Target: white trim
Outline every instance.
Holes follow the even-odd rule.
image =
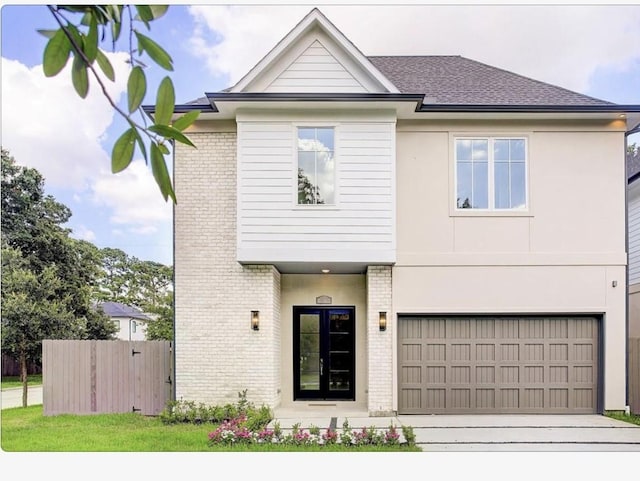
[[[399,93],[399,91],[353,44],[315,7],[309,14],[305,17],[264,57],[237,83],[230,89],[232,93],[242,92],[273,64],[290,50],[295,43],[306,33],[316,26],[326,33],[335,42],[387,91],[393,93]]]

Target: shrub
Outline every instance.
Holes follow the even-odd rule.
[[[415,445],[415,442],[416,438],[412,427],[410,426],[404,426],[403,424],[402,428],[402,432],[406,442],[409,446],[411,446]]]
[[[246,389],[238,394],[239,399],[236,404],[229,403],[224,405],[208,406],[203,403],[197,404],[192,401],[179,400],[167,402],[159,417],[164,424],[188,423],[199,424],[205,423],[218,424],[232,421],[237,422],[239,418],[243,417],[246,428],[250,431],[258,431],[265,427],[273,418],[272,411],[266,406],[257,408],[247,400]]]

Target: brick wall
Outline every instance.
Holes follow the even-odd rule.
[[[239,392],[246,389],[248,399],[257,405],[266,404],[273,406],[279,404],[280,380],[279,364],[280,340],[280,273],[272,266],[241,266],[236,259],[236,133],[230,130],[225,132],[194,132],[189,134],[197,149],[176,144],[174,176],[177,199],[175,210],[175,330],[176,398],[211,404],[218,404],[237,401]],[[260,330],[254,332],[250,326],[251,310],[260,310]]]
[[[367,317],[368,363],[368,408],[370,415],[379,416],[390,415],[393,411],[393,344],[395,325],[392,312],[392,270],[390,266],[369,266],[367,272]],[[385,311],[387,315],[387,331],[379,331],[379,311]]]

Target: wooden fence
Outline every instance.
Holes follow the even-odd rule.
[[[8,376],[20,376],[20,363],[14,358],[6,354],[2,354],[2,361],[1,359],[2,366],[1,373],[3,377]],[[27,366],[27,375],[37,374],[41,374],[42,370],[40,364],[35,362],[29,362]]]
[[[43,371],[43,415],[113,413],[136,412],[146,415],[158,415],[163,409],[167,401],[173,398],[173,350],[171,341],[110,341],[44,340],[42,361]]]
[[[631,413],[640,415],[640,338],[629,338],[629,402]]]

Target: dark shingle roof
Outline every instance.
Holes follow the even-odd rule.
[[[440,104],[499,105],[611,105],[611,103],[574,92],[459,56],[371,56],[367,57],[380,72],[384,75],[403,93],[417,93],[425,95],[425,103]]]
[[[132,306],[121,303],[108,301],[97,304],[104,312],[104,313],[110,317],[127,317],[144,320],[150,320],[150,318],[144,314],[138,309]]]

